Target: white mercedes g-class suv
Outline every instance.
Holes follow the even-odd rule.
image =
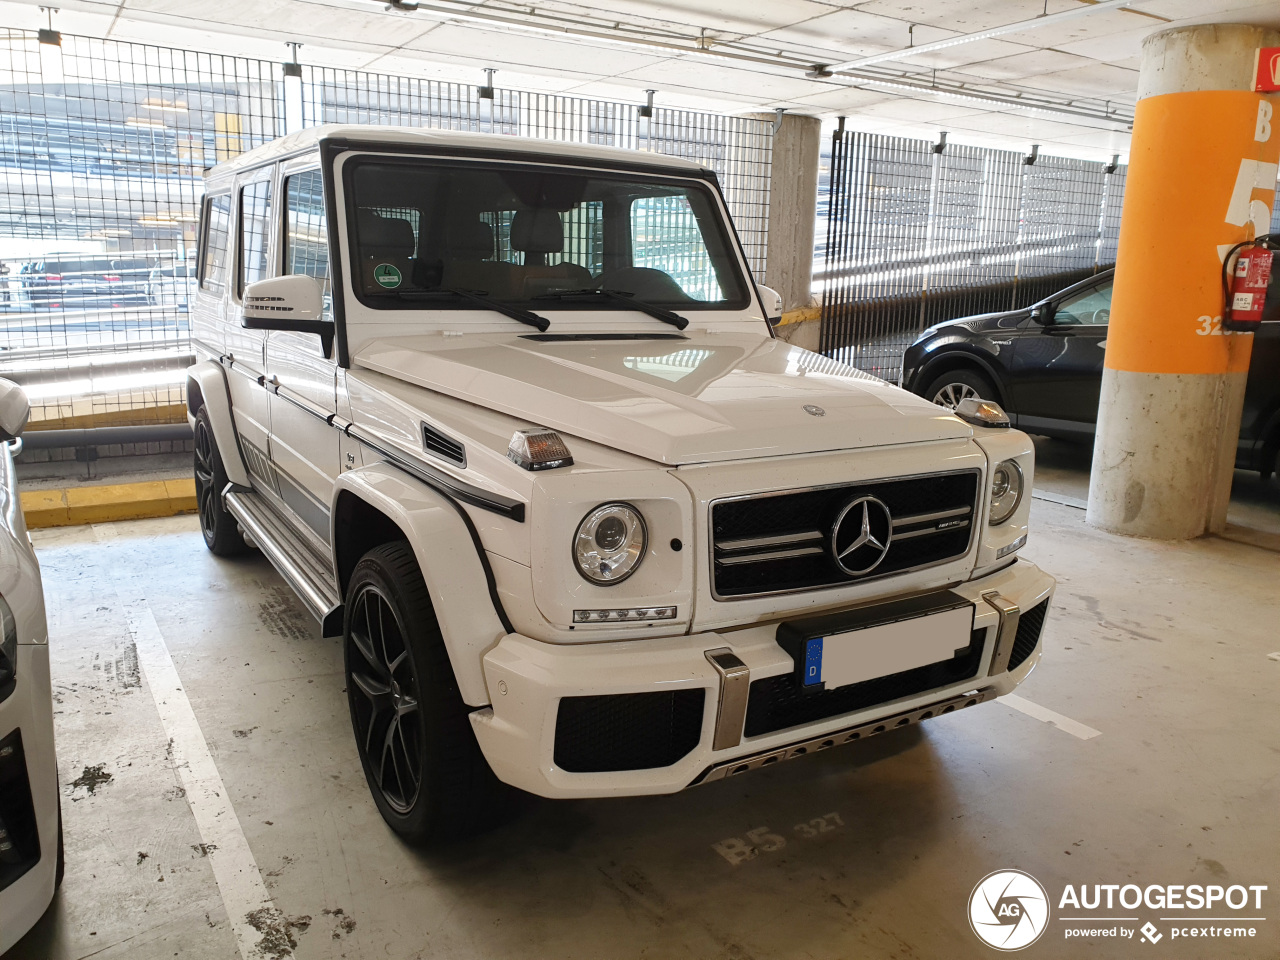
[[[1016,554],[1026,541],[1034,449],[994,404],[970,401],[954,414],[844,365],[773,338],[769,323],[778,295],[754,283],[713,172],[680,158],[598,147],[404,128],[322,126],[284,137],[209,170],[201,220],[188,396],[202,532],[211,551],[225,556],[258,546],[331,635],[342,635],[350,712],[365,774],[381,815],[407,840],[428,841],[479,825],[504,784],[554,798],[670,793],[906,725],[1010,692],[1035,665],[1054,580]]]

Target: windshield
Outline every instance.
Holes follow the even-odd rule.
[[[476,307],[477,303],[449,291],[463,291],[531,309],[627,310],[626,297],[674,309],[741,309],[748,305],[747,286],[711,190],[703,183],[637,174],[547,171],[542,167],[419,160],[357,160],[348,167],[347,184],[351,212],[354,285],[361,301],[372,307],[418,309]]]

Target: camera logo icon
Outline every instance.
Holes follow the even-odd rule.
[[[1029,874],[1016,870],[1000,870],[987,875],[974,888],[969,899],[969,919],[972,930],[984,943],[998,950],[1009,952],[1021,950],[1036,942],[1047,928],[1049,919],[1049,899],[1044,887]]]

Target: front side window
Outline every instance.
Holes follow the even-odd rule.
[[[596,310],[627,310],[625,301],[591,294],[606,290],[672,309],[740,309],[748,305],[747,285],[712,192],[704,183],[638,174],[549,171],[541,167],[423,160],[355,160],[347,165],[346,186],[352,230],[353,282],[361,302],[380,308],[430,309],[473,305],[455,291],[465,291],[536,310],[584,306]]]
[[[229,269],[228,256],[231,213],[231,196],[227,193],[206,198],[206,219],[205,245],[201,269],[201,289],[219,294],[225,291]]]
[[[1053,314],[1053,322],[1057,324],[1078,325],[1108,325],[1111,301],[1112,285],[1109,281],[1100,287],[1074,295],[1058,305]]]
[[[263,180],[245,186],[241,192],[241,276],[238,293],[242,294],[245,286],[268,277],[268,249],[271,221],[269,215],[271,187],[270,181]]]
[[[321,280],[324,290],[325,319],[329,318],[331,303],[327,222],[321,173],[318,169],[288,176],[285,183],[286,215],[284,243],[284,274],[289,275],[306,275]]]

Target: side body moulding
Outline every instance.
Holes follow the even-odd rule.
[[[509,631],[495,603],[491,574],[459,506],[440,493],[419,482],[388,463],[377,463],[344,473],[335,483],[332,539],[339,589],[344,592],[357,558],[361,531],[345,520],[352,515],[350,507],[372,508],[390,519],[413,547],[428,590],[463,701],[475,707],[490,704],[481,658]],[[344,504],[344,498],[355,498],[361,504]]]

